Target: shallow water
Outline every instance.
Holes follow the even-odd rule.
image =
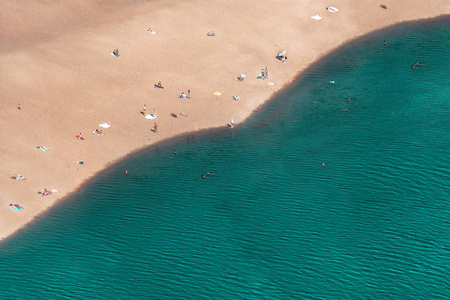
[[[0,293],[4,299],[31,298],[53,299],[57,298],[236,299],[371,299],[392,298],[397,299],[450,298],[450,223],[449,219],[450,95],[449,75],[450,59],[450,22],[449,18],[399,26],[379,32],[347,45],[310,68],[299,80],[240,127],[193,134],[151,148],[101,174],[73,197],[3,244],[0,249]],[[415,70],[410,66],[418,61],[424,65]],[[214,172],[206,180],[200,177],[207,171]]]

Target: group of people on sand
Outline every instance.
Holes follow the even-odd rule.
[[[240,81],[240,82],[244,81],[245,77],[243,74],[240,74],[237,78],[236,76],[236,80]]]
[[[287,61],[287,56],[283,55],[277,55],[276,58],[277,59],[284,63],[288,62]]]
[[[40,192],[39,193],[43,196],[47,196],[52,195],[52,191],[50,191],[46,189],[45,189]]]
[[[24,207],[18,204],[16,204],[10,203],[9,206],[10,208],[18,210],[24,209]]]
[[[155,83],[155,87],[158,88],[164,89],[163,85],[162,84],[160,80],[156,85]]]
[[[112,53],[114,56],[118,57],[119,55],[119,50],[118,49],[114,49]]]
[[[264,80],[268,78],[268,68],[266,67],[262,69],[260,74],[258,75],[257,79],[262,79]]]
[[[11,179],[18,180],[25,180],[27,179],[23,176],[18,174],[16,174],[10,178],[13,178]]]
[[[93,132],[93,135],[97,135],[102,136],[105,134],[102,132],[102,130],[95,129]]]
[[[191,93],[190,89],[189,89],[187,94],[183,93],[185,92],[180,93],[179,98],[186,99],[186,98],[190,99],[191,97]]]

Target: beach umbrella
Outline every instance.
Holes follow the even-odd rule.
[[[220,92],[216,91],[212,93],[214,94],[212,95],[219,96],[222,94]]]
[[[286,50],[282,50],[284,51],[278,52],[277,56],[281,56],[285,55],[287,51]]]

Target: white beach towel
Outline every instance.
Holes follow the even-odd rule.
[[[100,124],[99,126],[103,128],[109,128],[111,126],[110,122],[108,122],[106,123]]]
[[[149,114],[144,116],[146,119],[152,120],[150,119],[156,119],[157,117],[157,116],[152,114]]]
[[[315,20],[319,20],[323,18],[322,17],[321,15],[317,15],[310,17]]]
[[[327,10],[333,13],[335,13],[339,11],[340,10],[334,7],[328,7]]]

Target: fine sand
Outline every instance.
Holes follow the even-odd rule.
[[[270,0],[198,0],[134,1],[86,0],[72,1],[31,0],[27,1],[0,1],[0,83],[0,123],[2,130],[2,143],[0,147],[0,239],[10,235],[68,194],[75,191],[88,179],[113,162],[136,150],[180,134],[203,129],[224,126],[232,119],[239,124],[273,94],[294,79],[296,75],[322,56],[347,41],[375,30],[401,22],[449,14],[448,0],[384,0],[380,2],[369,0],[326,1],[322,0]],[[141,113],[145,103],[148,114],[157,109],[157,120],[146,120]],[[274,59],[279,50],[287,50],[288,63]],[[46,188],[59,190],[56,194],[44,197],[36,193]],[[268,68],[269,78],[265,80],[256,78],[264,66]],[[178,95],[189,90],[192,94],[192,99],[179,99]],[[28,179],[20,182],[10,178],[17,172]],[[8,208],[11,202],[25,207],[19,211]],[[234,79],[242,73],[247,75],[243,83]],[[104,130],[104,136],[92,135],[94,129]],[[340,10],[334,14],[325,9],[332,5]],[[112,127],[104,129],[98,125],[109,121]],[[47,153],[35,147],[41,145],[51,149]],[[157,133],[150,131],[156,121],[159,126]],[[115,48],[119,49],[119,58],[110,54]],[[158,81],[162,81],[164,89],[153,87]],[[173,118],[171,113],[189,115]],[[315,15],[322,15],[322,20],[311,19]],[[215,31],[215,37],[207,36],[208,31]],[[240,95],[239,101],[233,100],[232,95]],[[85,140],[75,138],[81,132]],[[146,32],[149,27],[157,34]],[[217,90],[222,96],[213,96]],[[83,159],[83,166],[76,163]],[[389,48],[389,35],[386,39]]]

